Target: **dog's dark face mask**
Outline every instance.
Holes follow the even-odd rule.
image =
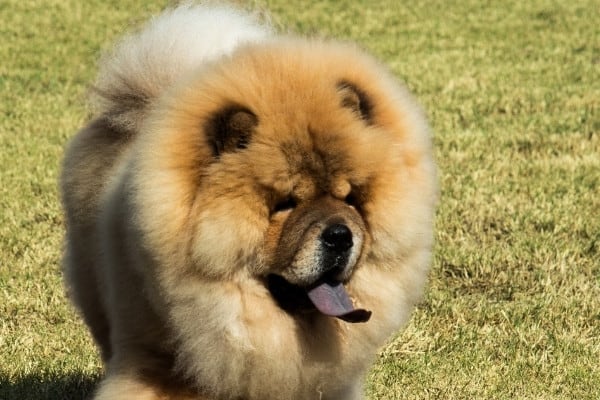
[[[276,248],[273,272],[267,276],[268,288],[280,307],[291,313],[305,313],[318,312],[350,322],[365,322],[369,320],[371,312],[364,309],[355,308],[344,286],[351,278],[363,250],[365,238],[365,227],[359,214],[353,207],[342,201],[327,197],[323,197],[292,209],[285,222]]]

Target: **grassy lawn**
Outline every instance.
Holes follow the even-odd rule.
[[[298,32],[339,37],[356,41],[382,59],[410,87],[427,109],[434,129],[442,192],[437,221],[437,243],[429,291],[410,323],[382,352],[367,381],[368,399],[598,399],[600,395],[600,17],[597,0],[411,1],[256,0],[251,3],[271,10],[276,25]],[[82,399],[91,391],[101,372],[98,357],[86,330],[64,297],[60,267],[63,227],[56,182],[65,143],[86,120],[85,92],[94,75],[97,55],[121,33],[161,9],[167,1],[3,0],[0,4],[0,399]]]

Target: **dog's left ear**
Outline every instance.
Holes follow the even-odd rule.
[[[341,80],[337,86],[338,92],[341,97],[341,106],[352,110],[362,119],[368,124],[372,123],[373,113],[373,105],[368,95],[354,84],[345,80]]]
[[[252,112],[245,107],[231,106],[223,109],[215,113],[209,120],[206,127],[206,132],[209,142],[212,146],[214,156],[217,157],[224,153],[245,149],[249,143],[253,132],[258,123],[258,117]]]

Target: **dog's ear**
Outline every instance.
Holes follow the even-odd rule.
[[[372,123],[373,113],[373,105],[368,95],[354,84],[346,80],[342,80],[336,85],[341,98],[341,106],[350,109],[368,124]]]
[[[246,148],[250,141],[253,132],[258,123],[258,119],[256,115],[246,108],[238,106],[230,106],[222,109],[214,114],[208,121],[206,125],[206,134],[213,151],[213,156],[218,157],[224,153],[231,152]]]

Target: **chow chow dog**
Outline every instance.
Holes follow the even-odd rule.
[[[259,17],[225,6],[186,4],[165,11],[137,33],[126,37],[101,61],[99,76],[92,89],[93,116],[88,124],[74,137],[66,153],[60,185],[67,225],[65,271],[68,291],[90,329],[107,370],[95,396],[97,400],[201,399],[206,400],[361,399],[363,379],[379,348],[405,323],[424,288],[430,260],[437,189],[429,130],[422,111],[388,71],[355,45],[324,39],[278,34]]]

